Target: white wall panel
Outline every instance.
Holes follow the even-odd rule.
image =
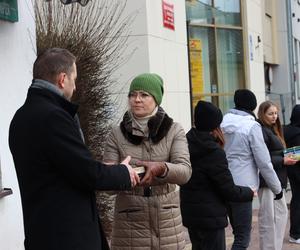
[[[0,199],[0,246],[1,250],[19,250],[24,249],[23,243],[24,239],[23,230],[23,224],[20,195],[14,166],[8,145],[8,132],[10,122],[15,112],[24,102],[28,88],[31,82],[32,76],[32,65],[35,58],[35,27],[33,15],[33,9],[30,0],[22,0],[18,1],[19,22],[13,23],[0,20],[0,115],[0,150],[3,186],[8,187],[13,189],[13,195]]]

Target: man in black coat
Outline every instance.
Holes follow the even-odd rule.
[[[25,250],[95,250],[108,249],[108,245],[100,228],[96,207],[94,190],[122,190],[129,189],[139,183],[139,178],[129,164],[130,157],[128,157],[119,165],[108,166],[94,160],[83,142],[76,117],[77,106],[70,102],[75,86],[75,82],[77,75],[75,57],[67,49],[52,48],[39,55],[33,66],[33,82],[29,89],[25,103],[15,114],[10,126],[9,135],[9,145],[14,161],[20,189],[22,201],[25,236]]]

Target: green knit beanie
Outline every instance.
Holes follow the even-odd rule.
[[[163,79],[158,75],[154,73],[145,73],[137,76],[133,79],[130,86],[129,93],[133,91],[144,91],[152,95],[154,98],[157,104],[160,105],[162,101],[163,91],[164,93],[163,84]]]

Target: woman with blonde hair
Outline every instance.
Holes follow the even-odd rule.
[[[267,186],[262,176],[260,176],[260,187],[258,193],[260,205],[258,217],[260,244],[260,249],[265,250],[269,249],[276,250],[281,250],[282,248],[285,230],[288,217],[288,211],[284,191],[282,194],[282,198],[275,200],[272,191]],[[269,151],[273,167],[280,181],[283,191],[287,186],[287,172],[286,165],[294,165],[297,161],[288,157],[284,157],[283,150],[286,146],[283,134],[281,123],[278,114],[279,109],[277,105],[271,101],[266,101],[260,104],[258,112],[258,120],[261,125],[265,143]]]

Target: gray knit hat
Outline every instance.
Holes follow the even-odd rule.
[[[162,97],[164,92],[163,83],[163,79],[158,75],[154,73],[145,73],[137,76],[132,80],[129,91],[129,95],[132,91],[144,91],[152,95],[156,101],[157,105],[160,105],[162,101]]]

